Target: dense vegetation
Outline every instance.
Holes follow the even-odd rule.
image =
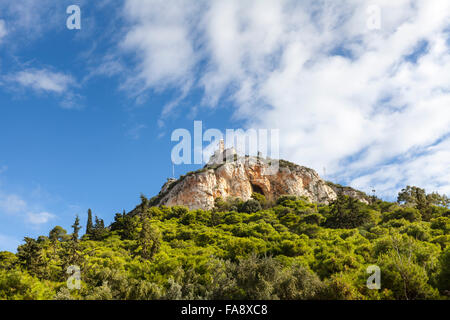
[[[183,207],[150,207],[151,202],[143,195],[141,204],[130,214],[116,214],[114,223],[108,227],[89,211],[85,234],[80,238],[80,220],[76,218],[70,235],[60,225],[51,230],[48,236],[41,236],[36,239],[26,238],[15,254],[8,252],[0,252],[0,299],[448,299],[450,295],[450,214],[448,198],[413,187],[407,187],[399,194],[397,204],[373,198],[369,205],[342,195],[330,205],[319,205],[291,196],[283,196],[273,204],[256,192],[246,203],[238,199],[217,200],[214,210],[189,210]],[[381,290],[369,290],[365,281],[370,275],[365,271],[370,264],[381,268]],[[81,288],[70,290],[67,284],[69,266],[78,266],[81,273]]]

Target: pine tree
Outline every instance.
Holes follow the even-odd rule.
[[[77,215],[74,223],[71,227],[73,228],[72,239],[72,241],[78,241],[79,233],[79,231],[81,228],[79,221],[80,222],[78,215]]]
[[[159,250],[161,242],[161,235],[158,229],[152,227],[149,219],[144,219],[142,223],[142,229],[139,238],[139,242],[142,248],[141,255],[144,259],[151,259]]]
[[[141,204],[139,205],[141,213],[143,213],[149,206],[150,208],[150,200],[143,194],[140,195],[141,200]]]
[[[68,245],[68,254],[67,256],[63,258],[63,269],[66,269],[69,265],[78,264],[80,260],[80,256],[78,252],[77,252],[79,248],[79,231],[81,230],[80,221],[78,215],[77,215],[73,225],[71,227],[73,228],[73,232],[72,234],[70,243]]]
[[[92,229],[92,239],[98,241],[103,239],[107,231],[104,225],[104,223],[103,219],[99,219],[96,215],[95,217],[95,224]]]
[[[92,235],[93,231],[92,213],[91,209],[88,209],[88,218],[86,228],[86,234],[91,235]]]
[[[25,244],[18,247],[17,255],[19,259],[20,264],[25,268],[32,274],[35,275],[39,274],[39,271],[43,265],[41,248],[37,241],[32,238],[26,237],[24,238]]]
[[[104,223],[103,219],[99,219],[96,215],[95,220],[95,228],[99,229],[101,229],[99,230],[104,229]]]

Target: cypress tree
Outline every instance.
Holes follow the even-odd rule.
[[[72,238],[73,241],[77,241],[78,239],[79,231],[81,228],[79,221],[79,218],[77,214],[74,224],[72,226],[73,229]]]
[[[161,243],[161,234],[157,228],[152,227],[150,220],[145,218],[142,223],[142,228],[141,232],[139,236],[139,243],[142,248],[141,254],[142,258],[146,259],[150,259],[159,251]]]
[[[91,209],[88,209],[88,217],[86,229],[86,234],[91,235],[93,231],[93,224],[92,217],[92,213]]]

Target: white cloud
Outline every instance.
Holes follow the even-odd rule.
[[[4,82],[11,90],[16,91],[22,88],[30,89],[39,94],[46,93],[52,94],[56,96],[60,99],[60,106],[65,109],[72,109],[81,108],[79,102],[82,97],[73,90],[79,86],[76,81],[71,75],[59,72],[52,71],[48,69],[37,69],[31,68],[4,76]]]
[[[435,145],[425,148],[419,156],[412,154],[407,155],[403,158],[394,163],[381,165],[368,174],[360,176],[352,181],[352,185],[360,189],[370,190],[372,186],[377,185],[376,195],[387,197],[395,195],[397,191],[407,185],[414,185],[423,187],[430,192],[438,190],[445,194],[450,194],[450,160],[450,137]]]
[[[132,127],[127,130],[126,135],[132,139],[137,140],[141,137],[141,134],[143,130],[147,128],[147,126],[143,124],[133,124]]]
[[[51,92],[59,94],[63,93],[68,91],[70,86],[74,85],[75,82],[73,78],[69,75],[57,72],[53,72],[49,70],[45,69],[28,69],[16,73],[9,76],[7,78],[10,82],[14,82],[37,91],[42,91]]]
[[[330,178],[347,181],[366,190],[373,184],[378,190],[395,192],[402,183],[417,183],[430,189],[448,193],[450,186],[447,151],[449,146],[445,139],[450,133],[450,50],[449,45],[450,1],[381,0],[365,1],[271,1],[220,1],[198,2],[194,8],[187,9],[182,0],[175,6],[162,1],[126,0],[125,11],[131,26],[124,40],[124,48],[136,53],[139,76],[133,80],[141,81],[141,88],[180,87],[188,80],[205,91],[203,104],[213,106],[228,98],[237,105],[235,116],[247,121],[248,127],[280,128],[282,157],[321,170],[325,166]],[[371,4],[381,8],[381,30],[367,29],[367,8]],[[418,52],[421,43],[426,45]]]
[[[26,216],[28,222],[34,225],[38,225],[47,223],[47,222],[56,217],[52,214],[47,212],[42,212],[36,213],[28,212]]]
[[[69,3],[65,4],[60,1],[46,0],[24,0],[20,1],[0,1],[0,10],[3,19],[7,21],[12,33],[16,37],[24,37],[30,40],[38,37],[42,35],[47,31],[52,29],[65,27],[65,20],[66,14],[65,9]]]
[[[18,240],[12,237],[6,235],[0,234],[0,251],[5,251],[15,252],[18,246],[20,245],[21,241]]]
[[[0,221],[2,220],[2,216],[5,217],[9,216],[9,218],[13,217],[21,220],[33,226],[38,226],[46,223],[57,217],[55,215],[46,211],[42,210],[40,203],[51,200],[50,195],[39,186],[32,191],[28,193],[28,199],[31,204],[28,203],[24,198],[17,194],[5,191],[1,187],[0,192]],[[5,165],[0,166],[0,175],[9,168]],[[0,245],[2,241],[2,236],[0,233]]]
[[[2,39],[7,33],[6,26],[4,20],[1,20],[0,18],[0,43]]]
[[[198,9],[199,2],[184,0],[170,2],[163,0],[146,1],[138,0],[127,0],[125,6],[125,17],[135,26],[130,29],[122,43],[122,49],[126,52],[136,53],[139,58],[139,62],[136,70],[137,76],[130,78],[125,86],[138,92],[150,87],[161,89],[173,85],[184,87],[190,83],[193,67],[197,63],[191,36],[194,31],[193,27],[198,21],[189,20],[190,15],[195,15]]]
[[[56,218],[55,215],[45,211],[36,210],[35,206],[30,206],[23,198],[15,194],[4,193],[0,191],[0,215],[3,214],[14,215],[20,218],[33,225],[38,225],[47,223],[50,220]]]
[[[9,214],[15,213],[19,213],[24,210],[26,209],[27,205],[25,201],[18,196],[13,194],[8,194],[10,195],[0,195],[0,210],[5,212]]]
[[[25,65],[29,62],[20,62],[22,56],[19,52],[23,44],[29,46],[32,41],[42,36],[46,33],[52,30],[61,31],[66,29],[65,21],[67,17],[66,8],[68,4],[56,1],[48,0],[25,0],[21,1],[0,1],[0,43],[3,40],[2,46],[8,50],[8,54],[14,58],[13,60],[17,62],[21,65]],[[0,85],[8,88],[14,91],[21,87],[25,87],[33,90],[39,93],[51,93],[60,95],[64,95],[61,100],[60,106],[67,109],[78,108],[80,107],[78,103],[79,96],[70,90],[73,86],[78,86],[71,75],[53,71],[45,68],[29,68],[18,72],[0,76]],[[82,0],[79,4],[83,4],[86,0]]]

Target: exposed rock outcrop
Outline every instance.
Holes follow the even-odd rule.
[[[232,160],[221,164],[206,165],[203,169],[189,173],[177,180],[169,179],[158,195],[151,200],[151,205],[183,205],[193,209],[213,209],[215,199],[219,197],[226,199],[230,197],[238,197],[247,201],[255,191],[265,195],[268,200],[274,200],[283,195],[290,195],[303,196],[314,202],[327,204],[335,199],[339,191],[337,186],[322,180],[314,170],[285,161],[279,160],[279,169],[271,173],[270,161],[263,161],[255,157],[236,157]],[[361,192],[348,188],[340,192],[363,201],[367,202],[366,196]]]

